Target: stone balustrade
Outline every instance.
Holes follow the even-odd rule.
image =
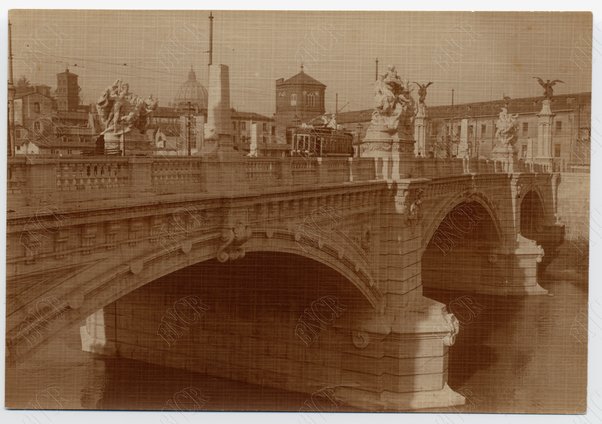
[[[473,160],[465,167],[461,159],[435,159],[419,158],[401,159],[395,168],[381,159],[365,158],[249,158],[243,157],[228,161],[196,157],[96,157],[64,158],[25,157],[10,159],[8,165],[8,189],[9,207],[32,206],[49,203],[53,204],[157,195],[196,193],[218,194],[226,183],[231,191],[262,190],[296,186],[323,185],[389,179],[392,169],[399,169],[401,178],[440,178],[470,173],[483,174],[509,173],[508,165],[487,160]],[[516,161],[511,172],[523,172],[538,173],[552,171],[544,165]]]

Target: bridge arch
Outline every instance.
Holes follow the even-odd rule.
[[[473,290],[489,283],[495,283],[497,271],[491,261],[495,251],[500,247],[503,237],[498,220],[491,206],[483,196],[479,195],[458,197],[440,209],[425,232],[426,236],[421,260],[422,274],[422,281],[425,289],[456,290]]]
[[[120,264],[107,260],[98,263],[62,282],[62,295],[67,301],[67,305],[57,315],[56,320],[49,316],[35,317],[42,320],[42,333],[38,328],[36,337],[30,337],[26,334],[19,334],[25,327],[17,327],[10,340],[11,350],[15,355],[10,359],[18,361],[29,353],[31,340],[35,339],[34,350],[44,345],[52,336],[60,331],[76,325],[99,310],[140,288],[168,275],[188,267],[215,259],[223,240],[220,234],[216,233],[209,236],[181,242],[167,248],[159,248],[152,252],[144,255],[126,259]],[[368,309],[376,309],[380,301],[380,294],[375,284],[371,269],[366,260],[360,253],[353,250],[353,244],[345,244],[332,237],[319,239],[287,230],[253,232],[252,236],[244,245],[244,254],[263,253],[284,253],[304,258],[323,265],[335,272],[355,288]],[[33,299],[30,304],[34,304],[41,299]],[[35,310],[25,305],[23,310]],[[68,287],[77,287],[69,292]],[[32,327],[30,319],[27,327]]]
[[[520,233],[525,237],[534,240],[541,236],[544,230],[544,226],[546,222],[546,212],[542,195],[537,189],[533,187],[522,196],[520,200]]]
[[[423,248],[425,250],[437,230],[448,216],[460,205],[474,203],[480,205],[490,218],[498,237],[502,239],[503,235],[501,226],[493,204],[485,194],[480,192],[467,195],[463,193],[452,198],[441,205],[432,213],[427,211],[423,228]]]

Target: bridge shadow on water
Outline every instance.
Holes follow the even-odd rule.
[[[443,412],[563,413],[584,413],[586,402],[587,361],[587,273],[574,272],[571,280],[556,276],[555,269],[565,266],[562,257],[557,259],[540,279],[540,285],[549,291],[549,295],[535,296],[500,296],[482,295],[465,292],[425,289],[424,295],[447,305],[460,321],[460,332],[449,353],[448,380],[450,387],[466,397],[466,405],[437,410]]]

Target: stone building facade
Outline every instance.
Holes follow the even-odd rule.
[[[322,115],[325,113],[325,95],[326,85],[323,84],[304,72],[302,65],[299,73],[287,79],[281,78],[277,80],[275,84],[276,92],[276,111],[275,115],[276,135],[279,143],[287,143],[287,128],[309,122],[313,119]]]
[[[426,152],[433,157],[453,157],[457,155],[457,147],[463,137],[472,144],[472,157],[489,158],[495,142],[496,120],[505,100],[492,101],[428,107],[428,113],[426,121]],[[564,164],[589,164],[590,157],[591,109],[591,92],[560,95],[553,97],[551,107],[554,117],[552,132],[553,140],[553,158]],[[528,97],[508,100],[508,113],[518,114],[519,130],[516,144],[520,158],[528,162],[537,156],[537,116],[542,106],[542,97]],[[337,115],[337,123],[342,125],[347,130],[354,133],[358,142],[363,139],[370,124],[372,109],[341,113]]]
[[[76,155],[93,152],[95,148],[95,142],[100,131],[93,107],[80,104],[78,80],[78,75],[67,71],[57,74],[57,88],[52,96],[50,87],[43,85],[33,85],[17,93],[14,103],[15,111],[15,155],[55,155],[59,156]]]
[[[78,84],[78,75],[70,72],[68,68],[63,72],[57,74],[57,87],[55,95],[57,103],[58,110],[65,111],[73,111],[77,110],[80,104],[80,98],[79,96],[80,88]]]

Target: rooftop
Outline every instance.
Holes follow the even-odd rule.
[[[288,79],[284,80],[282,78],[277,80],[276,83],[278,86],[285,85],[313,85],[322,87],[326,87],[326,85],[320,82],[304,72],[302,64],[301,71]]]
[[[232,109],[232,113],[231,115],[232,119],[240,120],[261,121],[273,121],[273,118],[253,112],[236,111],[235,109]]]
[[[505,100],[496,100],[458,104],[453,106],[449,105],[432,106],[428,106],[428,113],[430,118],[437,119],[457,118],[483,116],[497,116],[505,103]],[[553,97],[551,107],[553,111],[568,110],[574,109],[580,104],[589,104],[591,101],[591,92],[583,92],[581,93],[575,93],[559,95]],[[541,110],[541,102],[544,97],[530,97],[510,99],[508,103],[508,113],[530,114],[537,113]],[[370,122],[373,109],[365,109],[356,111],[344,112],[337,114],[337,123],[342,124],[359,122]]]

